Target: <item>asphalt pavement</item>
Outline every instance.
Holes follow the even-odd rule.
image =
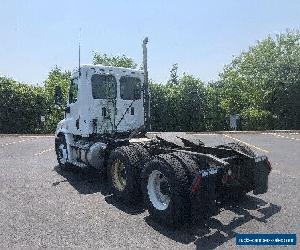
[[[54,150],[54,136],[0,136],[0,249],[15,248],[81,248],[126,249],[230,249],[241,248],[235,245],[235,233],[299,233],[299,203],[300,133],[275,133],[271,132],[261,133],[225,133],[199,134],[195,135],[206,144],[211,145],[234,141],[246,144],[260,154],[265,154],[270,158],[273,168],[269,178],[269,190],[266,194],[255,196],[250,193],[243,202],[224,205],[219,214],[208,220],[206,224],[198,223],[187,225],[179,229],[168,228],[152,221],[142,206],[130,207],[122,204],[109,193],[106,180],[95,171],[87,169],[75,169],[71,171],[63,171],[58,166]],[[246,250],[252,247],[241,247]]]

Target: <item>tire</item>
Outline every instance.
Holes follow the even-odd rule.
[[[58,163],[61,169],[64,170],[69,170],[71,169],[73,165],[63,160],[62,152],[61,147],[65,150],[67,150],[67,145],[66,140],[64,135],[59,135],[55,140],[55,150],[57,158]]]
[[[149,157],[147,152],[142,146],[134,145],[124,146],[117,148],[111,153],[108,161],[107,172],[108,180],[112,193],[121,200],[126,203],[136,203],[141,200],[140,177],[141,169],[145,160]]]
[[[164,154],[158,156],[146,163],[145,167],[142,172],[142,184],[141,186],[143,194],[145,207],[148,209],[150,215],[154,220],[167,225],[174,226],[183,224],[189,221],[191,214],[190,185],[188,175],[180,161],[170,154]],[[159,190],[160,194],[156,194],[158,189],[155,186],[155,182],[154,178],[159,178]]]
[[[191,154],[183,152],[176,152],[169,154],[171,155],[179,161],[184,169],[189,179],[189,184],[191,185],[197,172],[201,169],[201,164],[197,163],[197,160],[193,158],[193,157]]]
[[[136,143],[137,144],[133,144],[129,146],[132,147],[136,149],[136,152],[139,158],[144,162],[148,161],[150,158],[149,152],[140,144]]]

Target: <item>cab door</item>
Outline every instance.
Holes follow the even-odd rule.
[[[68,98],[68,104],[66,108],[66,120],[68,125],[68,131],[73,134],[79,134],[79,119],[80,119],[79,115],[79,111],[78,106],[79,106],[78,101],[78,78],[73,78],[71,81],[69,89]]]
[[[117,104],[117,108],[118,110],[116,120],[116,127],[117,131],[124,132],[130,131],[136,129],[140,127],[144,124],[144,112],[142,91],[141,86],[142,82],[140,77],[136,76],[128,75],[124,75],[119,78],[120,88],[120,95],[119,100]]]

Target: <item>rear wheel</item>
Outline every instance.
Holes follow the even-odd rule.
[[[117,159],[112,162],[111,171],[111,177],[113,186],[120,192],[121,192],[125,189],[126,185],[126,170],[124,164],[120,159]]]
[[[176,225],[185,223],[189,220],[191,213],[191,205],[189,188],[190,188],[188,175],[178,160],[174,156],[167,154],[160,155],[148,162],[142,172],[142,189],[145,205],[148,210],[150,215],[153,219],[168,225]]]
[[[140,177],[141,167],[147,158],[147,152],[144,148],[131,145],[132,146],[123,146],[115,149],[111,154],[109,158],[108,165],[107,174],[109,183],[113,194],[126,203],[137,202],[141,199],[140,181]]]
[[[149,176],[147,186],[147,188],[149,199],[154,207],[156,209],[160,210],[164,210],[168,208],[170,201],[171,194],[170,191],[170,187],[167,179],[165,175],[158,170],[153,170]]]

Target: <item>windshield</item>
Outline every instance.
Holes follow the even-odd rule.
[[[126,76],[122,76],[120,79],[120,97],[124,100],[133,100],[140,99],[141,97],[141,81],[140,79],[136,77]]]
[[[94,74],[91,78],[92,90],[92,94],[94,99],[106,99],[111,98],[115,99],[117,94],[117,83],[115,77],[112,75],[106,75]]]

